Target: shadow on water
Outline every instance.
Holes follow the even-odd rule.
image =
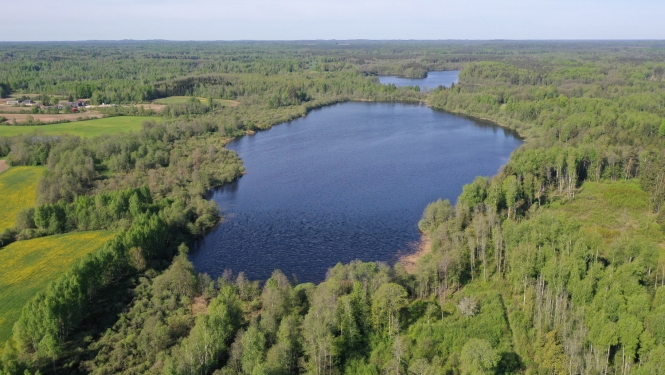
[[[501,132],[506,137],[511,137],[519,140],[523,142],[524,140],[516,130],[500,125],[494,122],[489,120],[481,119],[463,114],[456,114],[451,112],[435,109],[431,109],[437,112],[443,113],[460,117],[471,121],[476,125],[481,128],[490,129],[495,132]]]
[[[239,178],[231,182],[211,189],[206,193],[205,198],[209,200],[214,198],[213,197],[217,195],[224,194],[228,195],[232,198],[238,190],[239,184]]]

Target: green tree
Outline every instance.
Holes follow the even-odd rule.
[[[539,340],[535,358],[539,368],[543,371],[544,374],[564,374],[566,371],[565,363],[566,359],[564,355],[563,349],[557,337],[558,331],[554,330],[549,332]]]
[[[519,182],[515,176],[511,175],[504,179],[503,184],[503,188],[506,204],[508,207],[508,218],[512,217],[511,216],[511,210],[514,217],[516,215],[516,203],[520,193],[520,189]]]
[[[48,358],[52,361],[53,369],[53,373],[56,374],[56,361],[61,352],[61,348],[60,345],[54,337],[50,335],[48,335],[43,338],[39,344],[38,352],[40,356]]]
[[[654,375],[661,374],[665,373],[665,346],[659,345],[653,349],[642,359],[640,367],[634,369],[633,374],[638,375]]]
[[[494,350],[489,342],[483,339],[471,338],[463,347],[460,354],[460,363],[461,373],[464,375],[489,375],[493,374],[495,369],[499,362],[500,358],[499,354]]]
[[[399,310],[406,305],[406,298],[408,294],[406,290],[401,285],[393,283],[387,283],[380,286],[378,290],[374,294],[372,301],[372,316],[373,324],[377,332],[386,332],[390,337],[399,325]]]
[[[243,350],[241,360],[242,369],[245,374],[249,375],[253,375],[257,366],[259,366],[263,363],[265,355],[265,346],[266,342],[264,334],[255,326],[251,325],[244,334],[241,339]]]
[[[454,214],[454,208],[448,199],[443,200],[439,199],[437,201],[429,204],[428,205],[425,210],[422,218],[418,224],[419,229],[424,232],[427,232],[433,230]]]

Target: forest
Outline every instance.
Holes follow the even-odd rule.
[[[0,95],[17,96],[24,94],[56,95],[120,105],[107,111],[114,116],[135,115],[143,103],[171,96],[192,96],[192,100],[169,104],[136,132],[85,138],[38,133],[0,138],[0,157],[12,166],[42,166],[45,171],[37,183],[36,205],[17,212],[14,226],[0,233],[0,253],[11,243],[75,232],[107,230],[115,234],[105,245],[83,257],[24,305],[0,356],[1,374],[440,374],[617,374],[656,375],[665,371],[665,42],[420,42],[306,42],[138,42],[0,43]],[[268,280],[250,280],[242,273],[225,272],[217,281],[196,271],[186,257],[193,242],[223,219],[217,206],[205,196],[209,189],[232,181],[245,173],[239,156],[224,147],[229,140],[302,116],[313,109],[345,101],[423,102],[435,109],[486,120],[517,131],[526,141],[495,176],[470,180],[456,201],[439,200],[426,206],[418,226],[432,247],[411,273],[400,263],[354,262],[332,266],[323,282],[297,284],[277,269]],[[458,84],[429,91],[380,84],[376,75],[425,76],[428,71],[461,69]],[[238,106],[216,105],[218,99],[238,101]]]

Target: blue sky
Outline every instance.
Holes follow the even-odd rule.
[[[69,0],[63,3],[43,0],[4,1],[0,8],[0,41],[50,40],[107,40],[130,39],[211,40],[390,39],[665,39],[665,1],[647,0],[451,0],[328,0],[234,0],[108,0],[98,1]]]

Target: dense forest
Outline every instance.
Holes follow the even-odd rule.
[[[1,233],[0,244],[67,232],[106,229],[116,234],[103,248],[88,255],[25,306],[2,353],[0,369],[5,374],[59,373],[64,374],[385,374],[665,374],[665,64],[665,42],[639,42],[323,42],[196,43],[192,42],[0,43],[0,93],[6,96],[26,94],[59,95],[128,105],[114,108],[114,115],[128,114],[153,99],[177,95],[211,98],[206,104],[196,100],[165,107],[162,122],[147,121],[139,132],[84,139],[36,134],[0,139],[0,154],[12,165],[43,165],[47,169],[38,186],[38,206],[19,212],[14,228]],[[399,264],[353,262],[332,267],[322,283],[295,284],[277,269],[269,280],[248,280],[244,274],[227,272],[217,280],[196,272],[187,258],[188,247],[221,219],[218,207],[205,199],[206,190],[233,180],[245,172],[237,155],[223,147],[230,139],[302,116],[314,108],[349,100],[423,102],[436,109],[486,119],[518,131],[526,141],[497,175],[469,181],[455,203],[442,199],[426,207],[418,228],[431,240],[431,251],[420,259],[414,273]],[[379,84],[376,75],[393,74],[415,78],[443,69],[461,69],[459,84],[422,93],[418,88]],[[239,106],[217,107],[212,99],[238,100]]]

